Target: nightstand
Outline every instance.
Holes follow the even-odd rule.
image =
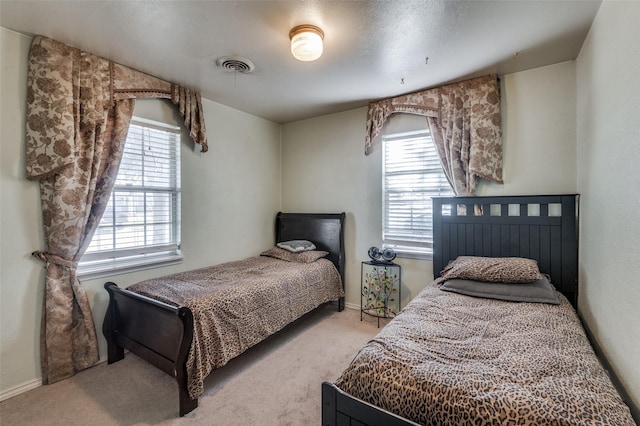
[[[364,314],[377,317],[378,329],[380,324],[380,318],[391,318],[396,316],[400,312],[401,290],[401,266],[392,262],[378,261],[363,261],[361,264],[361,322]]]

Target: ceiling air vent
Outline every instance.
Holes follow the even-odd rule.
[[[218,58],[216,62],[218,66],[228,71],[233,72],[239,72],[247,74],[251,73],[255,68],[254,63],[248,59],[238,56],[227,56]]]

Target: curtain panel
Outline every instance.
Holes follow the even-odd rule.
[[[365,141],[365,154],[369,153],[374,140],[380,133],[387,119],[394,113],[410,113],[426,116],[445,174],[457,196],[474,195],[478,177],[497,183],[502,183],[502,142],[499,83],[496,75],[491,75],[370,103],[368,108]]]
[[[32,254],[45,262],[46,271],[41,330],[41,361],[43,384],[54,383],[96,363],[99,359],[97,338],[88,298],[76,275],[77,264],[89,244],[106,206],[116,179],[136,98],[168,98],[177,106],[194,141],[200,144],[203,152],[207,151],[206,133],[200,95],[193,91],[139,72],[53,40],[36,35],[32,42],[29,59],[27,98],[26,160],[27,178],[39,181],[46,251],[36,251]]]
[[[85,52],[57,41],[36,35],[32,42],[29,60],[29,74],[30,78],[27,105],[27,178],[34,180],[54,174],[71,165],[77,154],[74,142],[74,114],[102,115],[104,111],[114,107],[116,101],[140,98],[156,98],[169,99],[176,105],[193,140],[201,146],[201,151],[205,153],[208,149],[204,117],[200,93]],[[79,83],[77,79],[81,58],[91,58],[91,68],[92,90],[83,94],[83,109],[73,103],[73,94]]]

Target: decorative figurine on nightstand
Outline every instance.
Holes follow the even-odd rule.
[[[382,251],[374,246],[369,249],[368,254],[371,259],[371,263],[391,263],[396,258],[396,254],[394,250],[390,248],[386,248]]]
[[[396,257],[394,249],[388,248],[381,250],[376,247],[372,247],[368,250],[368,254],[371,260],[367,262],[362,262],[361,271],[361,321],[364,313],[378,318],[378,328],[380,318],[388,318],[396,316],[400,309],[400,295],[401,271],[400,265],[395,264],[393,261]]]

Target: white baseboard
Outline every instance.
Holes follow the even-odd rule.
[[[358,305],[351,303],[346,303],[345,301],[345,307],[349,309],[360,310],[360,305]]]
[[[0,393],[0,402],[28,391],[42,386],[42,381],[41,377],[36,379],[32,380],[19,385],[7,390]]]

